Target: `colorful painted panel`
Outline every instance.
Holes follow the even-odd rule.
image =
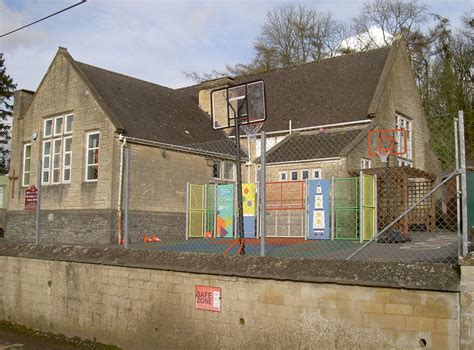
[[[216,237],[233,237],[234,233],[234,217],[233,219],[234,213],[233,209],[234,207],[234,184],[223,184],[217,186],[217,205],[216,228]]]
[[[308,239],[329,239],[330,225],[329,215],[330,211],[330,206],[329,202],[330,194],[330,180],[310,180],[308,183]]]
[[[244,236],[247,238],[251,238],[256,236],[256,184],[252,183],[246,183],[242,185],[242,197],[244,228]]]

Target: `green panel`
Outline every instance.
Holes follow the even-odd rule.
[[[207,185],[206,188],[206,219],[205,232],[214,232],[215,214],[214,210],[215,190],[215,185]]]
[[[468,222],[468,231],[474,229],[474,172],[471,172],[467,174],[467,202]]]
[[[339,240],[358,240],[358,233],[359,209],[341,209],[336,210],[335,217],[335,238]]]
[[[359,233],[359,178],[335,178],[335,238],[339,240],[357,240]]]
[[[359,204],[359,183],[358,178],[335,178],[335,191],[336,195],[335,206],[337,208],[358,208]]]

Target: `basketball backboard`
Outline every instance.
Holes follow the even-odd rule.
[[[406,129],[390,129],[388,130],[372,130],[368,132],[368,157],[374,157],[379,156],[382,161],[386,161],[386,157],[390,155],[402,155],[407,153]]]
[[[240,118],[240,125],[245,125],[264,122],[266,118],[265,97],[265,89],[263,80],[259,80],[235,86],[216,89],[211,92],[211,112],[212,124],[214,129],[222,129],[234,127],[237,119]]]

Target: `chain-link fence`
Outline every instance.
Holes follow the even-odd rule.
[[[392,127],[406,130],[405,140],[393,137],[394,150],[400,150],[399,144],[406,143],[400,155],[389,154],[386,163],[378,157],[368,157],[368,148],[372,146],[368,133],[382,128],[374,123],[342,126],[283,134],[263,132],[256,137],[241,137],[241,186],[237,180],[237,172],[235,139],[229,138],[206,143],[177,146],[124,137],[115,147],[109,165],[115,171],[99,174],[98,147],[88,145],[87,165],[85,173],[68,168],[66,145],[62,148],[62,167],[56,166],[60,161],[53,151],[44,150],[51,158],[46,157],[37,167],[37,174],[44,181],[32,198],[39,197],[33,221],[29,222],[36,241],[43,243],[51,241],[60,234],[65,244],[120,244],[127,248],[157,251],[193,252],[300,258],[454,262],[468,250],[467,218],[463,126],[458,115],[429,118],[425,123],[398,116]],[[68,182],[69,186],[48,186],[59,181]]]

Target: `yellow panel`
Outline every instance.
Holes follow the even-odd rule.
[[[375,234],[375,209],[373,208],[364,208],[363,211],[363,240],[371,240],[374,238]]]
[[[363,206],[375,207],[375,177],[373,176],[367,175],[363,175]]]
[[[203,237],[204,235],[204,213],[201,211],[190,211],[189,214],[189,237]]]
[[[196,185],[190,184],[189,196],[190,204],[190,210],[204,210],[204,190],[205,186],[203,185]]]

